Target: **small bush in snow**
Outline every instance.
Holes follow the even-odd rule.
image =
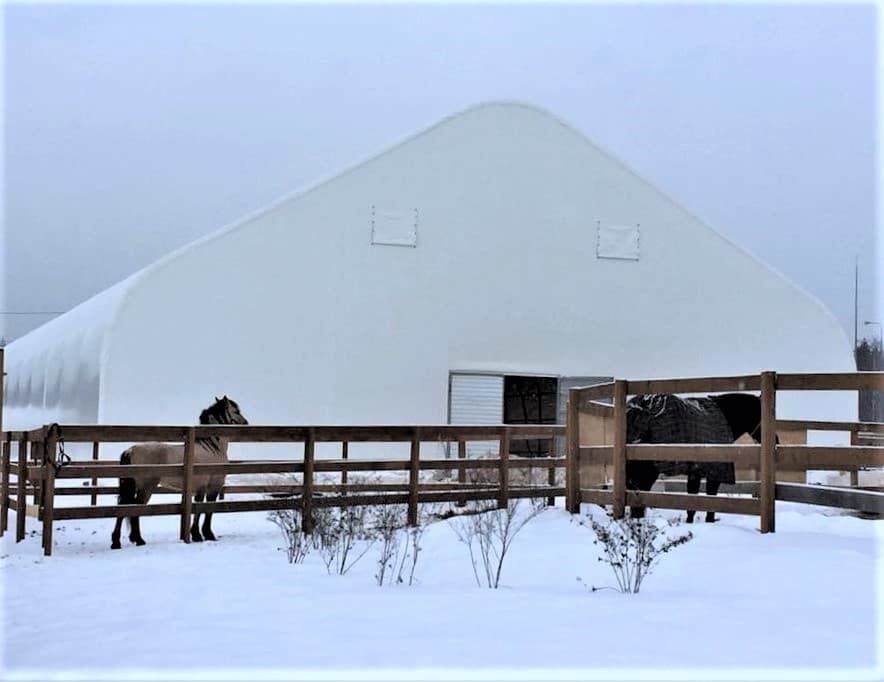
[[[276,510],[269,513],[268,518],[279,527],[286,544],[287,555],[289,563],[302,563],[310,549],[310,541],[308,536],[302,532],[302,515],[300,510]]]
[[[402,505],[380,506],[372,508],[372,528],[381,545],[375,577],[377,585],[405,584],[412,585],[414,581],[417,563],[421,552],[421,541],[427,525],[438,518],[435,505],[428,505],[429,510],[422,509],[420,526],[407,527],[406,507]]]
[[[495,589],[498,588],[505,557],[519,531],[532,519],[544,511],[542,504],[526,504],[524,500],[510,500],[506,508],[497,509],[495,500],[474,504],[472,508],[454,517],[451,521],[452,527],[459,540],[467,546],[469,553],[477,585]],[[482,570],[480,579],[479,563]]]
[[[396,565],[396,560],[399,554],[401,542],[401,533],[406,524],[406,511],[402,505],[395,505],[385,506],[372,507],[372,524],[375,532],[381,544],[381,548],[377,564],[377,572],[375,576],[376,581],[379,586],[389,582]]]
[[[604,556],[597,558],[611,566],[618,584],[617,590],[626,593],[638,593],[645,577],[650,574],[663,555],[692,539],[692,533],[678,534],[673,531],[679,524],[678,519],[673,518],[663,523],[659,523],[657,518],[649,513],[643,518],[627,517],[615,520],[609,512],[607,519],[602,523],[587,515],[579,520],[579,524],[592,530],[597,538],[592,543],[601,546],[604,551]],[[590,586],[592,592],[605,588]]]
[[[342,508],[321,508],[313,511],[314,527],[312,537],[313,546],[319,551],[328,572],[344,575],[366,554],[375,542],[376,536],[372,533],[368,523],[371,508],[367,506],[353,506]]]

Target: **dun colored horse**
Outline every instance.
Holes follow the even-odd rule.
[[[182,489],[182,475],[153,476],[147,475],[120,478],[118,504],[146,504],[159,486],[178,490]],[[133,445],[121,454],[120,463],[124,465],[167,464],[182,464],[184,457],[184,446],[155,442]],[[200,414],[199,422],[203,425],[216,424],[249,424],[236,403],[225,395]],[[197,439],[194,445],[193,462],[199,464],[227,462],[228,440],[217,437]],[[225,476],[217,474],[200,474],[193,477],[194,498],[195,502],[214,502],[224,487]],[[207,513],[200,533],[199,514],[195,512],[191,532],[192,541],[217,540],[211,529],[211,513]],[[146,544],[140,533],[140,518],[134,515],[130,517],[130,541],[139,546]],[[123,517],[118,517],[112,535],[112,549],[121,549],[120,536]]]

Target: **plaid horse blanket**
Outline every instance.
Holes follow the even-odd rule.
[[[638,395],[627,402],[627,443],[683,443],[730,444],[735,440],[727,420],[715,401],[710,398],[683,398],[667,394]],[[735,483],[734,463],[722,462],[658,462],[654,462],[661,475],[683,475],[692,473],[724,483]]]

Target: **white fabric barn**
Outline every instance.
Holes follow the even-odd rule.
[[[660,377],[784,371],[854,371],[850,344],[836,318],[816,299],[705,224],[568,125],[542,110],[516,103],[490,103],[457,114],[336,176],[290,196],[167,256],[7,347],[6,428],[23,428],[45,423],[191,423],[216,394],[235,396],[253,423],[356,424],[492,422],[555,418],[566,388],[594,377]],[[856,418],[856,397],[837,393],[810,405],[804,417]],[[507,406],[503,393],[536,397],[543,394],[533,416]]]

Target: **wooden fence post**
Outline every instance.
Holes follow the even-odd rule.
[[[580,494],[579,443],[579,393],[577,389],[570,389],[567,405],[566,434],[566,511],[572,514],[580,513]]]
[[[346,468],[343,468],[341,472],[341,476],[342,494],[346,495],[346,487],[348,480],[348,472]],[[342,459],[346,461],[348,458],[348,441],[342,441]]]
[[[26,487],[28,463],[28,433],[24,432],[18,442],[17,463],[16,510],[16,542],[22,541],[25,536],[25,525],[27,504],[26,495]]]
[[[509,450],[510,440],[509,429],[506,427],[502,427],[499,444],[499,457],[500,461],[499,470],[499,492],[498,509],[507,509],[509,498],[509,465]]]
[[[2,483],[0,483],[2,487],[2,499],[0,499],[0,537],[4,534],[7,529],[8,521],[9,497],[10,461],[11,457],[11,434],[7,434],[6,438],[3,442],[2,447]]]
[[[465,460],[466,456],[466,442],[462,439],[458,439],[458,458],[461,462]],[[466,470],[464,466],[458,466],[458,482],[463,489],[465,487],[466,479]],[[465,498],[461,498],[456,503],[458,507],[463,507],[467,504]]]
[[[96,462],[99,458],[99,442],[95,441],[97,442],[93,442],[92,459]],[[90,506],[97,506],[97,495],[93,489],[91,496]],[[97,478],[91,478],[91,484],[93,487],[97,486],[98,480]]]
[[[849,472],[850,480],[850,486],[855,487],[859,486],[859,470],[853,470]],[[850,445],[855,446],[860,445],[858,434],[857,430],[851,430],[850,435]]]
[[[180,539],[186,543],[191,543],[190,529],[192,513],[193,495],[193,478],[195,435],[195,427],[189,427],[186,432],[184,444],[183,471],[180,530]]]
[[[311,534],[313,529],[313,520],[312,516],[313,502],[314,468],[315,430],[311,427],[308,431],[304,444],[304,466],[303,481],[302,504],[302,531],[307,534]]]
[[[614,388],[614,435],[613,458],[613,517],[619,519],[625,517],[626,483],[626,411],[627,382],[623,380],[616,380]]]
[[[556,479],[556,471],[555,467],[551,466],[548,469],[547,483],[551,487],[555,487]],[[556,437],[552,436],[550,440],[550,457],[555,458],[556,454]],[[555,506],[555,497],[549,496],[546,501],[547,506]]]
[[[409,526],[415,527],[419,525],[418,511],[419,473],[420,442],[419,435],[416,429],[411,441],[409,472],[409,491],[407,515],[407,522]]]
[[[39,468],[43,463],[45,456],[45,440],[31,441],[31,459],[34,467]],[[33,481],[33,503],[37,508],[37,515],[38,521],[42,521],[42,495],[45,479],[41,479]]]
[[[43,471],[44,469],[42,498],[43,508],[43,515],[42,519],[43,525],[43,547],[45,556],[51,556],[53,543],[54,488],[55,484],[55,463],[57,444],[57,437],[53,429],[53,433],[44,435],[43,456]]]
[[[775,531],[775,496],[776,474],[776,372],[766,371],[761,373],[761,442],[759,495],[760,499],[760,532],[766,533]]]

